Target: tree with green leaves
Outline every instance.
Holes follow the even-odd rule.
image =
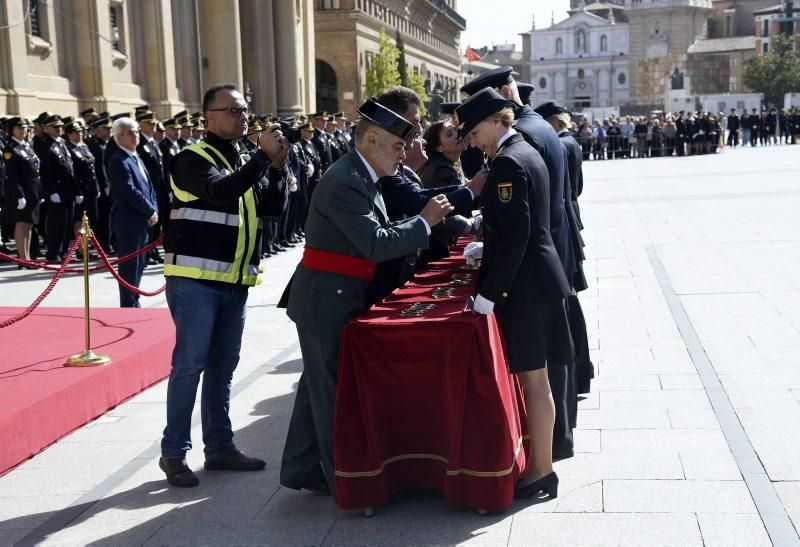
[[[745,62],[743,74],[743,83],[755,92],[764,94],[766,102],[778,107],[783,106],[783,98],[786,93],[800,90],[800,56],[793,48],[794,36],[783,35],[771,38],[770,43],[770,50],[766,54],[758,55]]]
[[[407,67],[404,44],[400,31],[397,28],[395,42],[396,40],[396,46],[399,50],[398,65],[398,69],[400,80],[400,85],[408,87],[408,78]]]
[[[431,100],[426,91],[425,84],[425,78],[420,74],[411,74],[408,79],[408,85],[406,86],[415,91],[419,96],[421,100],[420,112],[420,116],[424,118],[427,113],[427,109],[425,105],[430,104],[430,100]]]
[[[398,70],[398,65],[399,49],[393,44],[391,40],[382,28],[379,37],[379,52],[369,58],[368,65],[366,71],[366,97],[377,96],[390,87],[400,84],[400,74]]]

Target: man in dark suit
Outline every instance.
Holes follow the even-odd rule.
[[[168,194],[172,192],[170,184],[171,168],[173,158],[181,149],[177,142],[179,135],[180,124],[173,118],[162,121],[165,128],[164,139],[158,144],[162,155],[164,171],[164,179]]]
[[[735,108],[731,108],[730,114],[727,118],[727,127],[728,131],[727,144],[730,147],[738,146],[739,142],[739,131],[740,125],[738,116]]]
[[[305,488],[323,492],[334,492],[335,476],[333,465],[333,419],[340,335],[345,324],[369,308],[373,264],[427,247],[430,226],[438,223],[452,208],[443,195],[435,196],[418,216],[396,223],[390,222],[377,182],[380,177],[396,172],[405,155],[404,143],[412,130],[412,125],[371,99],[358,108],[362,118],[356,130],[355,149],[350,151],[325,174],[311,201],[305,230],[307,244],[303,258],[280,305],[288,305],[287,314],[296,323],[302,353],[304,370],[300,378],[282,460],[280,481],[283,486],[295,489]]]
[[[329,141],[325,132],[327,112],[323,111],[309,115],[309,120],[314,128],[312,141],[317,150],[320,160],[322,175],[332,165],[333,161],[332,153]]]
[[[112,123],[108,116],[96,118],[90,125],[94,135],[86,142],[95,159],[95,170],[100,191],[98,199],[98,221],[96,226],[91,227],[105,252],[111,253],[111,246],[110,215],[111,211],[110,188],[107,180],[105,156],[111,133]]]
[[[151,228],[151,241],[157,239],[161,231],[168,228],[170,207],[169,188],[164,176],[163,156],[160,148],[154,137],[157,119],[152,111],[144,110],[137,113],[136,119],[140,126],[140,140],[137,147],[137,151],[146,168],[157,199],[159,222]],[[149,258],[158,263],[164,263],[157,249],[152,249],[149,254]]]
[[[107,174],[113,200],[111,219],[112,230],[116,237],[118,255],[124,256],[143,247],[148,244],[149,229],[159,221],[157,196],[143,162],[136,152],[139,141],[139,127],[137,122],[126,116],[114,121],[112,132],[118,148],[108,163]],[[120,276],[131,285],[138,287],[146,262],[146,257],[142,253],[133,259],[119,265]],[[120,307],[140,307],[139,296],[120,286]]]

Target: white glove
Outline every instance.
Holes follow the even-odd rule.
[[[313,163],[308,163],[306,166],[306,175],[307,177],[311,177],[313,175],[314,171],[314,167]]]
[[[494,306],[494,302],[490,301],[482,296],[483,295],[478,294],[474,301],[474,306],[473,308],[475,312],[485,315],[492,314]]]
[[[110,186],[106,186],[104,189],[105,194],[106,196],[110,196]]]
[[[473,229],[472,227],[473,232],[475,232],[479,231],[482,224],[482,214],[478,214],[480,215],[475,215],[473,218]]]
[[[18,197],[18,202],[17,209],[20,210],[24,209],[27,203],[25,198],[24,197],[20,197],[19,199]]]
[[[470,242],[465,248],[463,252],[463,256],[465,257],[467,264],[472,267],[476,266],[478,261],[482,258],[483,248],[483,242]]]
[[[58,193],[54,193],[50,195],[50,199],[52,203],[59,204],[62,202]]]
[[[288,188],[289,192],[295,192],[298,190],[298,186],[295,179],[291,179],[288,185]]]
[[[75,198],[75,200],[76,204],[80,205],[82,204],[84,200],[84,196],[82,195],[77,195]]]

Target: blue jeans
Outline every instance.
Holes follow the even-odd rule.
[[[229,414],[232,375],[238,363],[246,313],[247,287],[233,284],[212,285],[187,278],[168,276],[166,280],[166,298],[176,329],[176,342],[172,358],[172,365],[167,394],[167,421],[161,445],[162,456],[166,458],[182,458],[192,446],[190,435],[192,414],[199,380],[202,372],[201,416],[206,460],[218,459],[234,448],[233,435]]]

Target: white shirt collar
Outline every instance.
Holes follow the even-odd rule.
[[[565,133],[569,133],[569,130],[565,128],[563,128],[559,131],[558,131],[557,135],[559,135],[559,136]]]
[[[507,132],[501,136],[498,142],[497,146],[497,150],[499,150],[503,143],[509,138],[513,135],[517,133],[515,129],[511,128],[508,128]],[[496,151],[495,154],[496,156]]]
[[[137,154],[135,150],[130,150],[126,148],[123,146],[119,146],[120,149],[123,150],[132,156],[137,156]]]
[[[24,146],[27,143],[24,141],[22,141],[14,137],[11,138],[19,144]]]
[[[371,178],[373,184],[376,184],[379,178],[374,170],[369,163],[360,152],[357,147],[354,149],[364,164]]]

